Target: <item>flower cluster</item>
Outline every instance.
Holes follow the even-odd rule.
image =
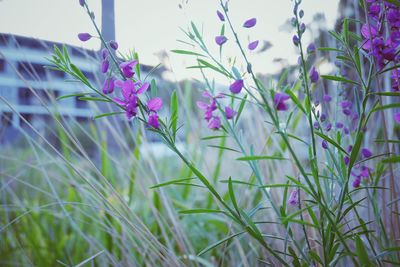
[[[134,77],[135,75],[135,69],[138,64],[138,60],[131,60],[122,62],[116,67],[122,79],[115,79],[115,73],[110,68],[110,60],[114,59],[117,60],[110,55],[110,51],[114,51],[118,49],[118,43],[113,40],[107,43],[108,47],[101,50],[101,62],[100,69],[102,73],[108,75],[103,84],[102,91],[105,95],[113,93],[115,88],[120,88],[120,96],[116,96],[112,98],[115,103],[124,108],[126,116],[129,120],[137,116],[138,112],[138,109],[142,108],[148,116],[148,125],[156,129],[160,127],[159,117],[157,113],[161,108],[163,104],[162,99],[158,97],[153,98],[147,101],[147,105],[143,106],[140,96],[146,92],[151,87],[149,83],[140,81]],[[90,40],[93,36],[88,33],[79,33],[78,38],[83,42]]]
[[[217,130],[221,128],[221,119],[220,115],[216,115],[218,107],[217,99],[223,98],[225,97],[221,94],[220,94],[214,97],[210,93],[206,92],[204,92],[202,97],[208,98],[209,102],[208,103],[200,101],[197,102],[197,106],[204,111],[204,118],[208,123],[208,128],[213,130]],[[232,109],[231,107],[227,106],[226,105],[224,109],[225,111],[225,115],[226,119],[233,119],[237,112]]]
[[[390,1],[367,0],[368,4],[368,23],[362,25],[361,32],[364,38],[363,47],[375,60],[377,67],[381,69],[390,62],[394,62],[397,66],[400,62],[400,56],[396,52],[400,44],[400,7],[388,2]],[[392,82],[392,88],[395,92],[400,90],[400,69],[394,69],[391,76]],[[386,35],[386,28],[388,29],[388,33]],[[387,26],[385,29],[385,22]]]

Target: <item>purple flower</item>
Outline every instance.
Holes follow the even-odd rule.
[[[246,20],[243,25],[243,27],[247,28],[251,28],[255,26],[257,21],[256,18],[252,18],[247,20]]]
[[[256,49],[259,43],[259,42],[257,39],[256,41],[250,42],[248,45],[248,49],[251,50],[251,51]]]
[[[323,96],[323,101],[326,102],[330,102],[332,98],[330,95],[326,94]]]
[[[135,83],[131,80],[122,81],[118,80],[114,82],[115,86],[120,87],[122,88],[121,92],[123,99],[117,98],[118,97],[113,98],[113,101],[120,105],[125,107],[126,115],[128,119],[130,119],[135,116],[136,116],[137,112],[137,108],[139,99],[138,94],[140,94],[144,92],[149,88],[149,84],[145,83],[141,84],[140,82],[135,82]],[[136,87],[140,87],[137,90]]]
[[[102,91],[105,94],[109,94],[113,92],[114,90],[114,79],[110,77],[105,80],[103,84]]]
[[[119,46],[117,42],[113,40],[109,42],[110,47],[115,50],[117,50]]]
[[[364,157],[367,158],[371,157],[372,156],[372,152],[367,148],[362,148],[361,152]]]
[[[283,111],[288,110],[288,106],[284,102],[291,98],[290,97],[290,96],[284,93],[276,92],[274,98],[274,104],[275,108],[279,111]]]
[[[108,71],[109,65],[109,61],[106,59],[105,58],[102,62],[101,68],[101,72],[104,73],[106,73]]]
[[[232,119],[237,113],[237,112],[233,110],[233,109],[228,106],[226,106],[225,109],[225,115],[227,119]]]
[[[92,37],[89,33],[79,33],[78,36],[79,40],[83,42],[90,40]]]
[[[319,128],[319,123],[318,122],[314,122],[313,127],[318,130]]]
[[[300,42],[300,40],[298,36],[296,35],[295,34],[292,38],[292,40],[295,46],[298,46]]]
[[[332,126],[332,124],[330,123],[328,123],[325,130],[329,132],[331,130]]]
[[[322,113],[320,118],[321,122],[324,122],[325,121],[327,117],[325,113],[324,113],[323,114]]]
[[[350,152],[352,151],[353,147],[352,145],[349,145],[347,149],[347,152],[351,153]]]
[[[340,129],[343,128],[344,124],[343,126],[343,123],[339,122],[336,123],[336,128]]]
[[[327,149],[328,148],[328,144],[326,140],[323,140],[321,144],[323,149]]]
[[[394,118],[395,122],[400,123],[400,111],[399,113],[395,113],[394,116]]]
[[[104,47],[101,51],[101,55],[103,60],[107,58],[109,55],[109,53],[107,49],[105,48]]]
[[[138,63],[139,62],[135,60],[131,60],[131,61],[124,62],[120,64],[121,71],[122,71],[124,76],[127,78],[132,78],[134,76],[135,72],[134,73],[133,69]]]
[[[347,135],[351,132],[349,130],[346,126],[344,129],[344,134]]]
[[[314,66],[313,66],[311,70],[310,71],[309,76],[312,83],[316,83],[319,79],[319,75]]]
[[[213,112],[217,109],[217,105],[216,98],[220,98],[218,97],[220,96],[214,97],[209,93],[204,91],[203,96],[209,99],[209,104],[199,101],[197,102],[197,106],[204,111],[204,118],[208,123],[213,117]]]
[[[83,7],[85,3],[85,0],[79,0],[79,4]]]
[[[343,109],[347,109],[347,108],[351,107],[352,103],[351,101],[345,100],[346,101],[342,101],[340,104],[340,105]]]
[[[159,121],[159,117],[157,113],[152,113],[154,114],[150,114],[148,118],[148,124],[152,127],[156,129],[159,129],[160,126]]]
[[[301,33],[304,33],[306,29],[306,27],[304,23],[302,23],[299,28]]]
[[[216,36],[215,38],[215,42],[220,46],[221,46],[225,43],[226,43],[228,39],[224,36],[220,35],[222,36]]]
[[[346,157],[345,155],[344,160],[345,165],[348,165],[350,161],[350,159],[347,155]]]
[[[208,127],[210,129],[214,130],[218,130],[221,126],[221,121],[219,116],[214,116],[216,117],[212,117],[209,122]]]
[[[361,180],[361,176],[357,176],[353,182],[352,185],[355,189],[356,188],[360,187]]]
[[[316,51],[316,47],[314,43],[310,43],[307,48],[307,53],[310,54],[315,52]]]
[[[234,81],[230,86],[229,88],[232,93],[235,94],[239,94],[241,91],[244,85],[244,81],[241,79],[237,79],[239,80]]]
[[[351,110],[347,109],[343,109],[342,111],[344,115],[348,116],[351,115]]]
[[[296,189],[291,192],[288,200],[287,203],[292,206],[295,206],[299,204],[299,197],[298,195],[299,191],[300,190]]]
[[[155,112],[161,109],[161,108],[163,104],[163,102],[161,98],[157,97],[150,99],[147,104],[148,110],[151,111]]]
[[[220,21],[223,22],[225,21],[225,18],[223,14],[222,15],[222,11],[221,13],[218,9],[217,11],[217,15]]]

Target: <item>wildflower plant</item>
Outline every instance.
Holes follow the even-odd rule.
[[[341,32],[330,32],[338,47],[318,47],[313,43],[306,45],[303,40],[307,28],[302,20],[306,14],[301,8],[301,0],[293,0],[292,41],[298,52],[298,78],[291,82],[284,73],[279,83],[266,85],[257,75],[250,60],[249,53],[258,48],[259,40],[244,42],[236,31],[236,22],[230,17],[228,1],[221,0],[215,17],[221,24],[220,33],[208,44],[193,21],[184,33],[191,48],[172,51],[178,54],[193,57],[196,64],[189,67],[199,69],[205,82],[202,97],[196,103],[210,131],[215,134],[203,139],[207,142],[223,139],[219,148],[241,154],[236,160],[248,164],[251,179],[244,181],[236,177],[221,180],[222,187],[208,178],[176,145],[178,126],[178,99],[175,92],[171,97],[171,110],[169,118],[161,118],[159,112],[163,107],[163,100],[155,94],[157,86],[154,80],[148,82],[140,77],[140,63],[137,56],[123,59],[117,54],[118,44],[112,40],[104,40],[86,1],[78,1],[89,15],[103,46],[99,68],[104,77],[104,83],[101,90],[94,86],[70,60],[67,51],[56,48],[51,62],[57,70],[65,71],[92,91],[62,97],[79,97],[83,100],[107,102],[115,106],[119,111],[98,115],[97,118],[125,114],[127,120],[134,120],[144,124],[148,130],[157,133],[164,142],[187,166],[215,201],[215,205],[183,210],[182,214],[211,214],[228,218],[232,223],[232,231],[224,238],[208,246],[197,254],[201,256],[219,246],[244,236],[257,242],[262,249],[260,261],[276,266],[330,266],[351,264],[355,266],[383,266],[388,263],[400,264],[398,243],[400,225],[396,181],[396,168],[399,158],[391,144],[399,142],[390,139],[385,112],[400,107],[397,103],[384,104],[383,97],[399,97],[399,23],[400,5],[395,1],[359,1],[366,14],[365,22],[344,18]],[[280,154],[260,155],[255,153],[254,147],[241,134],[241,121],[247,109],[256,109],[262,112],[265,129],[278,138],[282,148]],[[346,74],[320,75],[315,59],[323,53],[334,53],[339,67],[352,70],[350,78]],[[262,175],[263,166],[266,161],[291,162],[292,172],[288,169],[280,183],[272,183]],[[245,185],[253,194],[260,194],[260,203],[250,209],[241,202],[240,193]],[[372,119],[382,121],[383,139],[377,142],[385,147],[372,146],[375,136],[368,134]],[[235,43],[239,56],[236,61],[223,62],[224,46],[228,43]],[[222,76],[228,85],[219,91],[208,77],[207,70]],[[257,25],[257,18],[243,18],[238,25],[249,31]],[[390,77],[392,92],[382,91],[381,78],[388,73]],[[388,206],[380,206],[377,196],[387,194],[388,189],[390,196]],[[323,86],[327,83],[335,83],[342,92],[328,92]],[[159,184],[155,188],[187,182],[186,178]],[[380,218],[380,208],[390,210],[389,220]],[[82,41],[90,41],[92,34],[82,33],[77,36]],[[266,222],[256,220],[266,212],[273,220]],[[275,225],[279,231],[274,235],[268,233],[268,225]],[[393,122],[397,124],[400,120],[399,112],[393,112]],[[236,146],[235,150],[224,144],[227,138]],[[217,48],[220,55],[214,55],[209,47]],[[367,215],[365,206],[373,209],[372,215]],[[300,121],[303,137],[296,129]],[[349,29],[359,28],[361,36]]]

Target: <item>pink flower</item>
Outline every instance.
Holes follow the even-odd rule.
[[[245,82],[241,79],[239,79],[237,80],[231,84],[229,90],[230,88],[230,91],[234,94],[239,94],[241,91],[243,87],[244,83]]]
[[[148,124],[152,127],[156,129],[159,129],[160,125],[159,121],[159,117],[157,113],[152,113],[154,114],[150,114],[148,118]]]
[[[104,73],[106,73],[108,71],[109,65],[109,61],[106,59],[105,58],[102,62],[101,68],[101,72]]]
[[[231,108],[227,106],[225,108],[225,115],[227,119],[231,119],[238,113],[235,111]]]
[[[259,41],[257,40],[255,41],[254,41],[248,44],[248,49],[251,50],[251,51],[256,49],[259,43]]]
[[[222,36],[216,36],[215,38],[215,42],[220,46],[221,46],[225,43],[226,43],[228,39],[224,36],[220,35]]]
[[[400,111],[399,113],[395,113],[394,116],[394,118],[395,122],[400,123]]]
[[[117,42],[113,40],[109,42],[110,47],[115,50],[117,50],[119,46]]]
[[[158,97],[157,97],[150,99],[147,104],[147,106],[149,110],[149,111],[153,111],[155,112],[161,109],[161,108],[163,104],[163,103],[162,99]]]
[[[223,14],[221,14],[223,13],[217,10],[217,15],[221,22],[224,22],[225,20],[225,18]]]
[[[256,18],[252,18],[247,20],[246,20],[243,25],[243,27],[247,28],[251,28],[255,26],[257,21]]]
[[[135,60],[131,60],[131,61],[124,62],[120,64],[121,71],[122,71],[124,76],[127,78],[132,78],[134,76],[135,72],[134,73],[133,69],[138,63],[139,62]]]
[[[88,33],[79,33],[78,36],[79,40],[83,42],[85,42],[91,39],[93,37]]]
[[[216,117],[212,117],[210,121],[209,120],[208,128],[214,130],[218,130],[221,126],[221,121],[219,116],[214,116]]]
[[[372,152],[367,148],[362,148],[361,153],[362,151],[362,155],[366,158],[368,158],[372,156]]]
[[[299,197],[298,195],[299,191],[300,190],[296,189],[291,192],[288,200],[287,203],[292,206],[295,206],[299,204]]]
[[[105,94],[109,94],[113,92],[114,90],[114,79],[112,78],[107,78],[104,82],[102,89],[103,93]]]
[[[288,109],[287,105],[285,103],[289,98],[290,100],[290,96],[284,93],[276,92],[274,98],[274,104],[275,108],[279,111],[284,111]]]

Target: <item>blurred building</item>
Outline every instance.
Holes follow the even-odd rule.
[[[44,66],[52,64],[45,58],[50,58],[55,44],[60,48],[63,44],[8,34],[0,34],[0,95],[5,101],[0,100],[0,139],[14,139],[18,128],[24,126],[27,122],[33,125],[35,129],[40,130],[49,125],[51,113],[83,122],[102,112],[88,106],[88,102],[82,101],[77,97],[70,97],[57,101],[56,98],[60,96],[82,92],[88,90],[81,83],[73,82],[70,77],[63,72],[52,70]],[[100,72],[100,61],[98,52],[69,45],[65,45],[71,60],[94,85],[100,88],[105,77]],[[154,71],[152,66],[141,64],[141,71],[143,78],[152,70],[152,78],[156,79],[159,85],[163,83],[162,74],[165,70],[162,66]],[[121,120],[125,119],[122,115]]]
[[[43,66],[51,64],[46,58],[50,58],[54,45],[61,47],[61,44],[8,34],[0,34],[0,95],[8,102],[0,101],[0,110],[2,126],[11,125],[18,128],[24,120],[15,113],[20,113],[29,123],[35,120],[45,119],[49,113],[48,109],[57,108],[50,102],[55,100],[58,96],[74,93],[82,91],[82,86],[76,83],[64,81],[69,78],[64,73],[48,69]],[[66,45],[67,49],[70,55],[72,62],[80,68],[86,77],[93,82],[97,82],[95,74],[99,69],[95,51],[85,50],[77,47]],[[56,112],[63,116],[69,116],[79,119],[84,119],[92,116],[92,111],[88,109],[87,103],[76,98],[63,99],[62,105],[58,105]]]

